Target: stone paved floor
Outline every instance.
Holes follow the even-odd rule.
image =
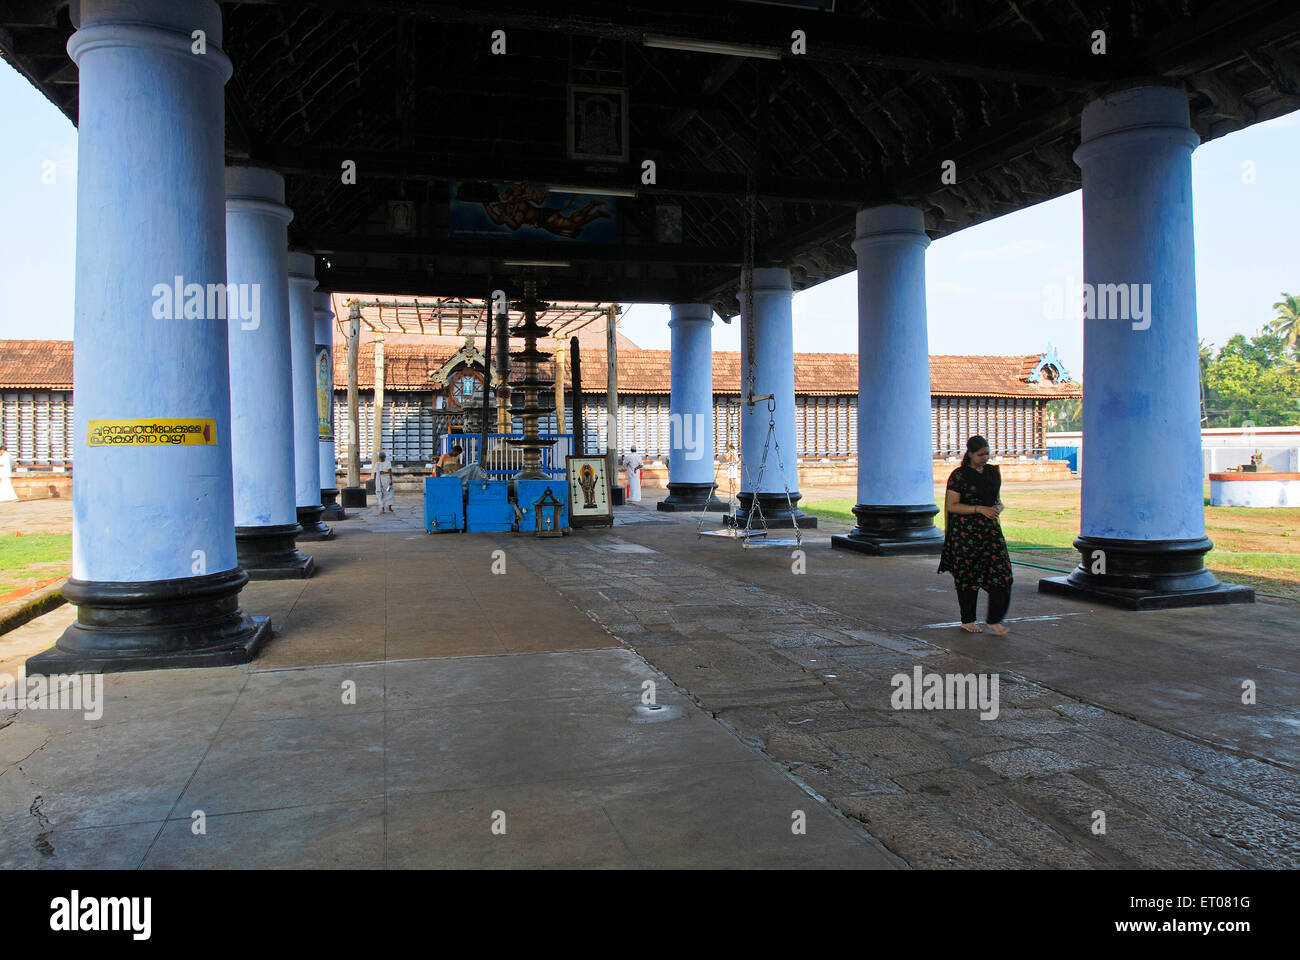
[[[701,705],[916,867],[1300,867],[1300,661],[1294,604],[1266,599],[1254,605],[1141,613],[1116,611],[1036,593],[1039,571],[1017,566],[1011,637],[969,636],[957,630],[950,579],[934,575],[934,558],[875,558],[829,549],[829,529],[804,538],[804,574],[796,574],[790,548],[744,550],[732,541],[696,537],[693,517],[665,526],[649,505],[623,508],[624,525],[613,534],[556,544],[521,540],[511,552],[685,689]],[[892,677],[918,667],[938,673],[998,673],[1001,705],[997,719],[982,720],[972,711],[904,711],[891,708]],[[1258,703],[1242,704],[1242,681],[1256,683]],[[1098,810],[1104,814],[1106,833],[1094,833]],[[569,562],[547,563],[548,551]]]
[[[1129,614],[1036,593],[1037,571],[1017,566],[1010,638],[970,637],[953,628],[955,598],[932,558],[878,559],[829,549],[829,529],[806,536],[802,556],[696,536],[695,517],[655,513],[652,501],[618,509],[618,526],[545,541],[517,535],[423,535],[416,500],[400,499],[396,517],[363,512],[339,524],[336,541],[306,545],[320,566],[313,580],[249,585],[244,609],[273,617],[279,634],[257,662],[240,668],[111,676],[104,720],[90,725],[55,711],[0,712],[0,866],[617,866],[1300,867],[1300,663],[1293,603]],[[986,720],[969,710],[893,710],[891,678],[920,666],[925,672],[999,674],[999,716]],[[0,673],[54,638],[67,607],[0,641]],[[673,720],[648,724],[638,696],[649,678]],[[349,678],[358,685],[358,705],[341,706],[337,690]],[[508,814],[506,839],[485,827],[496,809]],[[191,812],[207,811],[208,833],[192,835]],[[1242,680],[1257,684],[1258,703],[1241,704]],[[809,818],[805,836],[789,829],[795,808]]]
[[[251,583],[240,600],[248,612],[272,616],[277,634],[256,662],[241,667],[108,675],[102,717],[26,704],[26,709],[0,709],[0,868],[509,867],[897,868],[901,861],[690,701],[679,689],[518,561],[505,537],[505,573],[492,575],[496,538],[423,534],[412,501],[390,517],[364,512],[340,524],[335,541],[302,545],[319,563],[312,580]],[[49,645],[74,614],[66,605],[0,640],[0,672],[17,676],[26,657]],[[655,710],[642,702],[647,681],[655,685]]]

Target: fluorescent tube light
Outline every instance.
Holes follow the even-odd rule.
[[[643,44],[648,47],[693,52],[707,53],[773,60],[780,60],[780,48],[655,35],[647,35],[643,36]]]
[[[636,191],[628,188],[583,186],[571,185],[547,184],[549,192],[562,193],[604,195],[620,197],[637,197]]]
[[[505,260],[503,265],[510,266],[522,266],[527,267],[531,266],[546,267],[570,267],[569,261],[553,260]]]

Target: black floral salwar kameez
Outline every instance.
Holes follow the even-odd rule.
[[[989,623],[999,623],[1006,612],[1013,580],[1008,550],[998,520],[977,514],[951,514],[946,515],[944,544],[937,573],[952,572],[961,605],[963,623],[973,623],[975,600],[980,589],[987,591],[990,597]],[[962,505],[994,507],[1000,499],[1000,472],[996,466],[986,464],[982,473],[969,466],[958,467],[948,477],[947,490],[957,491]]]

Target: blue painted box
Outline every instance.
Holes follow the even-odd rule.
[[[462,480],[456,477],[427,477],[424,482],[424,516],[426,532],[430,533],[463,530],[465,526]]]
[[[553,479],[549,480],[516,480],[516,496],[518,505],[524,514],[519,524],[519,531],[532,534],[536,528],[534,504],[542,497],[547,489],[551,490],[553,496],[560,501],[560,528],[568,528],[568,487],[565,479]]]
[[[466,529],[470,532],[502,532],[514,530],[515,515],[514,508],[508,501],[508,481],[471,481],[468,485],[468,494],[465,511]]]

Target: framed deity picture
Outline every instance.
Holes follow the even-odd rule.
[[[609,485],[606,470],[606,459],[604,455],[588,456],[568,455],[566,459],[566,466],[569,495],[569,515],[571,527],[594,526],[613,526],[613,516]]]
[[[568,91],[567,145],[569,158],[618,162],[627,162],[629,156],[627,98],[627,89],[623,87],[602,87],[569,84]]]

